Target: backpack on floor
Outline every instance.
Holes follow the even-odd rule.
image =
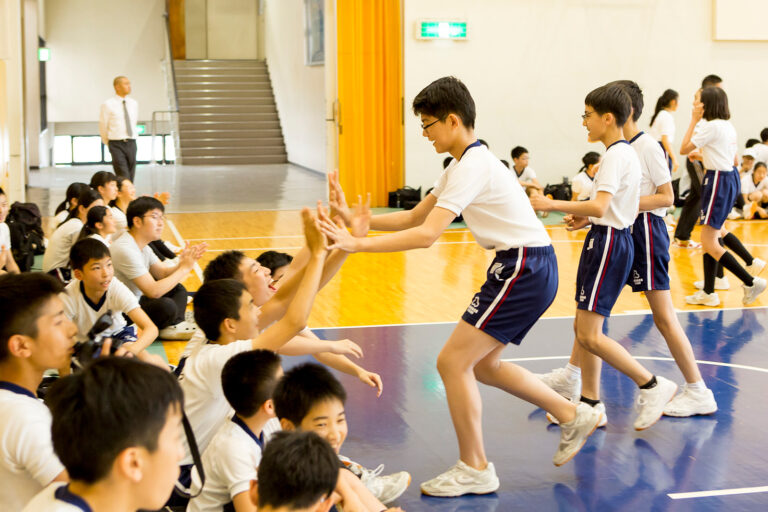
[[[570,201],[572,196],[572,192],[571,185],[565,179],[563,183],[555,184],[549,184],[545,187],[543,191],[544,195],[551,195],[553,199],[557,200]]]
[[[415,207],[421,201],[421,186],[417,189],[405,186],[407,187],[400,188],[393,192],[389,192],[388,199],[388,206],[391,208],[402,208],[409,210]]]
[[[42,217],[39,209],[35,203],[26,203],[14,202],[11,207],[6,222],[9,228],[10,233],[13,257],[22,272],[29,271],[33,264],[35,255],[43,254],[45,250],[42,226]]]

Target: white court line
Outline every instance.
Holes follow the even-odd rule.
[[[727,363],[712,361],[700,360],[696,360],[697,364],[728,367],[733,368],[768,373],[768,368],[764,368],[733,363]],[[566,356],[543,356],[520,358],[511,358],[501,359],[501,361],[510,362],[522,362],[533,361],[569,359],[570,355]],[[646,356],[634,356],[635,359],[640,360],[662,361],[669,362],[674,362],[674,359],[670,357]]]
[[[169,228],[176,239],[180,247],[185,247],[185,242],[180,233],[177,229],[175,225],[170,219],[166,219],[166,222]],[[202,284],[203,281],[202,270],[197,262],[194,263],[193,269],[196,275]]]
[[[290,246],[280,247],[267,246],[263,247],[236,248],[216,249],[208,249],[207,252],[225,252],[230,250],[249,251],[283,250],[297,250],[303,248],[300,246]],[[453,245],[476,244],[474,240],[470,241],[454,241],[436,242],[431,246],[446,245]],[[556,240],[551,243],[583,243],[583,240]],[[206,240],[204,239],[189,239],[188,241]],[[209,240],[217,240],[215,239],[206,239]]]
[[[760,487],[756,487],[738,488],[721,490],[703,491],[683,493],[669,493],[668,496],[672,499],[683,499],[722,496],[733,495],[768,492],[768,486],[764,486]]]

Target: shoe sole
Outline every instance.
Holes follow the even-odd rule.
[[[607,426],[607,416],[603,413],[601,419],[598,423],[596,428],[603,428]],[[556,418],[549,413],[546,413],[546,417],[550,424],[553,425],[559,426],[559,423]]]
[[[596,423],[592,430],[590,432],[584,439],[578,449],[572,454],[564,461],[560,463],[554,463],[555,467],[560,467],[564,465],[574,458],[580,451],[586,443],[587,439],[593,434],[598,427],[598,424],[602,422],[604,416],[601,412],[601,417]]]
[[[662,408],[661,412],[657,418],[651,423],[646,426],[640,428],[634,427],[636,431],[642,431],[647,429],[651,427],[657,423],[661,418],[664,414],[664,409]],[[672,401],[672,400],[676,395],[679,388],[676,384],[674,390],[669,399],[665,404],[665,405]]]
[[[490,494],[496,492],[500,486],[498,479],[494,487],[486,489],[476,490],[470,491],[459,494],[451,493],[431,493],[426,491],[420,487],[421,493],[428,496],[443,498],[451,498],[463,496],[472,494],[477,495],[481,495]]]
[[[685,415],[681,414],[675,414],[665,412],[661,415],[671,417],[682,418],[698,416],[708,416],[712,415],[716,413],[718,409],[716,408],[709,412],[699,412]]]

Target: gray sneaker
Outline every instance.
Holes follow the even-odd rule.
[[[561,434],[560,443],[557,451],[553,458],[553,463],[557,466],[562,466],[573,458],[580,450],[584,445],[587,439],[596,429],[602,418],[602,413],[585,403],[582,402],[577,405],[576,416],[571,422],[560,424],[561,430]]]

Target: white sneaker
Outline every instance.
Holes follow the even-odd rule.
[[[402,471],[388,475],[380,475],[384,468],[383,464],[373,470],[362,468],[361,481],[372,494],[380,501],[385,504],[391,503],[403,494],[410,484],[411,480],[411,476],[408,472]]]
[[[745,267],[748,272],[754,277],[759,276],[761,272],[762,272],[766,265],[765,261],[758,258],[753,258],[753,263]]]
[[[730,284],[726,275],[722,278],[715,278],[715,283],[714,290],[727,290],[730,288]],[[694,287],[698,289],[704,289],[704,280],[701,280],[694,282]]]
[[[720,302],[719,296],[715,292],[708,294],[701,289],[694,294],[686,297],[685,299],[688,304],[697,305],[713,306],[718,306]]]
[[[571,460],[580,450],[584,445],[588,437],[594,432],[601,420],[602,414],[597,409],[592,407],[585,403],[581,402],[577,405],[576,416],[571,422],[561,424],[561,436],[559,445],[556,453],[553,458],[553,463],[559,467]]]
[[[545,374],[533,374],[537,377],[549,387],[567,399],[572,401],[576,400],[580,396],[581,386],[581,377],[570,377],[566,368],[557,368]]]
[[[177,324],[167,327],[159,331],[159,339],[173,341],[185,341],[191,339],[196,329],[195,324],[184,321]]]
[[[703,390],[694,390],[685,385],[681,393],[677,394],[664,408],[663,414],[667,416],[680,417],[686,417],[698,415],[709,415],[715,413],[718,408],[712,392],[708,387]]]
[[[441,497],[456,497],[468,494],[487,494],[496,491],[499,487],[499,481],[493,464],[489,462],[487,467],[483,470],[478,470],[471,467],[460,460],[447,471],[428,481],[421,484],[421,492],[427,495]]]
[[[659,420],[663,413],[666,405],[673,399],[678,387],[675,383],[661,376],[656,376],[657,382],[656,386],[650,389],[641,389],[636,400],[636,407],[638,415],[634,423],[635,430],[643,430],[649,428]]]
[[[753,277],[753,285],[751,286],[742,285],[744,292],[743,300],[742,301],[744,305],[748,305],[755,301],[760,294],[766,289],[766,285],[768,284],[765,279],[758,277]]]
[[[737,209],[733,208],[727,217],[730,220],[734,220],[739,219],[743,217],[743,213]]]
[[[601,428],[607,426],[607,416],[605,406],[602,401],[594,406],[594,409],[602,414],[602,418],[598,423],[597,428]],[[546,417],[548,421],[552,424],[558,425],[560,424],[556,417],[555,417],[549,413],[546,413]]]

